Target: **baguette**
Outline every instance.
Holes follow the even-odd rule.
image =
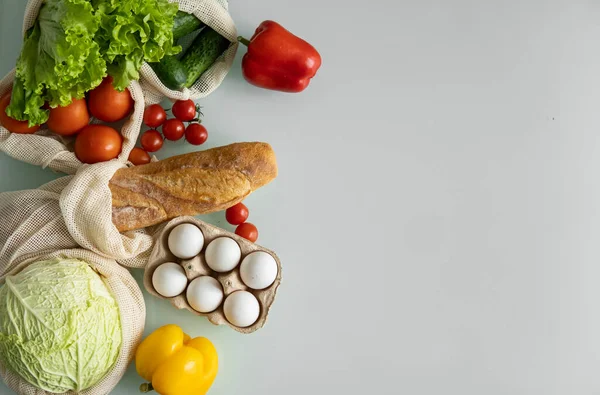
[[[278,172],[275,155],[270,145],[265,143],[237,143],[226,146],[178,156],[144,165],[121,169],[116,172],[108,184],[112,193],[112,221],[120,232],[144,228],[181,216],[205,214],[224,210],[240,202],[255,190],[269,183],[276,177]]]

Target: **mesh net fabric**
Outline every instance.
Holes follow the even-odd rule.
[[[90,165],[83,166],[65,187],[60,196],[60,206],[66,227],[69,233],[80,246],[98,254],[118,261],[127,260],[130,267],[142,267],[144,263],[143,253],[151,249],[153,242],[152,237],[144,230],[129,232],[121,235],[112,222],[112,196],[108,183],[116,171],[124,166],[117,162],[106,162],[90,166]]]
[[[122,326],[123,342],[116,364],[106,376],[94,386],[79,393],[85,395],[109,394],[122,377],[134,355],[137,344],[141,341],[145,320],[145,305],[140,288],[125,267],[143,268],[152,248],[154,234],[160,232],[163,226],[120,234],[112,222],[112,198],[108,183],[117,170],[126,165],[129,154],[136,142],[142,123],[145,104],[158,103],[166,96],[172,100],[205,97],[218,87],[230,69],[238,47],[236,28],[229,14],[226,0],[180,0],[180,10],[191,13],[232,42],[229,48],[192,88],[180,92],[166,89],[148,65],[143,65],[141,82],[132,82],[129,89],[135,104],[134,111],[121,130],[124,140],[122,152],[117,160],[93,165],[83,165],[69,148],[73,141],[54,135],[44,128],[32,135],[12,134],[0,125],[0,150],[19,160],[70,174],[34,190],[0,193],[0,217],[3,225],[0,229],[0,283],[9,275],[18,272],[33,262],[58,257],[69,257],[83,260],[104,277],[119,306]],[[25,395],[51,395],[46,391],[38,389],[5,367],[0,365],[0,376],[13,391]],[[28,0],[22,31],[27,31],[34,23],[43,0]],[[14,69],[0,83],[0,96],[11,90],[14,77]]]
[[[99,273],[104,276],[119,306],[122,326],[123,342],[116,364],[102,380],[91,388],[80,393],[86,395],[108,394],[121,379],[134,355],[137,344],[141,341],[145,320],[145,304],[139,286],[125,267],[143,267],[152,245],[152,233],[146,230],[120,234],[112,223],[111,214],[112,200],[108,183],[113,174],[123,165],[115,161],[96,165],[82,165],[75,175],[61,178],[34,190],[0,193],[0,215],[3,225],[0,230],[0,284],[7,275],[16,273],[35,261],[59,257],[77,258],[86,261]],[[0,375],[10,388],[19,394],[28,395],[50,394],[33,386],[11,371],[0,365]]]
[[[0,125],[0,150],[14,158],[28,163],[44,167],[48,167],[56,171],[73,175],[82,164],[72,151],[73,138],[63,138],[53,134],[43,126],[38,133],[28,135],[11,133]],[[127,163],[130,152],[134,147],[142,125],[145,106],[143,93],[138,81],[133,81],[128,88],[134,101],[134,110],[121,129],[123,140],[122,151],[116,160],[122,163]],[[14,78],[14,69],[0,83],[0,97],[11,90]],[[93,119],[91,123],[99,123]]]
[[[14,134],[0,126],[0,150],[14,158],[28,163],[44,167],[48,167],[56,171],[73,175],[82,164],[72,151],[73,138],[65,138],[52,134],[44,126],[38,133],[30,135]],[[139,82],[133,81],[128,88],[135,103],[134,110],[122,127],[121,134],[124,140],[121,152],[117,159],[120,163],[126,163],[130,153],[136,142],[142,125],[145,106],[144,95]],[[23,25],[23,36],[34,24],[43,0],[29,0],[26,7]],[[0,82],[0,96],[11,91],[15,74],[15,70],[11,70]],[[91,123],[99,123],[93,119]]]
[[[94,386],[78,393],[84,395],[97,395],[108,394],[120,381],[133,357],[137,346],[141,340],[143,334],[145,318],[145,308],[143,296],[136,282],[127,270],[108,258],[103,258],[91,252],[80,249],[68,249],[37,255],[33,258],[15,261],[10,267],[18,270],[35,261],[61,257],[77,258],[88,262],[94,269],[105,277],[106,283],[118,303],[122,326],[122,345],[116,362],[109,373]],[[18,394],[27,395],[50,395],[51,393],[32,386],[16,374],[0,365],[0,375],[8,386]],[[0,273],[6,268],[3,261],[0,265]],[[76,394],[72,391],[64,393],[69,395]]]
[[[150,66],[146,63],[142,66],[140,83],[144,93],[146,104],[157,104],[166,97],[172,100],[185,100],[189,99],[196,100],[207,96],[219,86],[230,70],[236,55],[238,47],[236,27],[229,13],[226,0],[168,0],[172,2],[178,2],[180,10],[192,14],[231,42],[230,46],[217,60],[198,80],[191,88],[184,88],[180,91],[169,89],[162,83]]]
[[[31,135],[26,135],[10,133],[9,131],[0,125],[0,150],[14,158],[32,164],[44,167],[49,167],[54,170],[68,174],[73,174],[81,163],[69,149],[59,136],[53,135],[46,130],[41,130],[35,134]],[[0,96],[2,96],[11,90],[14,78],[15,72],[13,69],[9,74],[4,77],[0,82]]]

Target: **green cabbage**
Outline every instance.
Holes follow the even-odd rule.
[[[8,276],[0,290],[0,362],[33,385],[50,392],[61,393],[71,390],[78,391],[91,387],[107,374],[115,363],[121,346],[122,336],[118,305],[103,281],[85,262],[74,259],[53,260],[36,262],[14,276]]]

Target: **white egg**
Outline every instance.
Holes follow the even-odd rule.
[[[161,295],[165,297],[173,297],[182,293],[186,288],[188,281],[184,270],[178,263],[168,262],[159,266],[154,272],[152,278],[152,282],[155,290]]]
[[[205,251],[205,259],[208,266],[213,270],[217,272],[227,272],[233,270],[238,265],[241,258],[241,250],[236,241],[228,237],[221,237],[210,242]]]
[[[240,274],[243,282],[249,287],[253,289],[260,290],[267,288],[273,284],[278,274],[278,266],[273,256],[263,251],[256,251],[245,257],[240,266]]]
[[[195,225],[189,223],[185,223],[177,226],[171,230],[168,239],[168,247],[172,254],[181,259],[189,259],[194,257],[200,253],[204,245],[204,237],[202,231]]]
[[[243,328],[250,326],[255,323],[259,316],[260,312],[260,308],[259,303],[255,296],[249,292],[245,291],[236,291],[228,296],[225,300],[224,305],[224,313],[227,320],[235,326]]]
[[[202,276],[193,280],[189,285],[187,289],[187,298],[188,302],[193,309],[201,313],[208,313],[214,311],[219,307],[223,300],[224,295],[222,286],[215,278],[208,276]]]

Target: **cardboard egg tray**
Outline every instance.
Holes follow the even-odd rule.
[[[186,309],[197,315],[207,317],[210,322],[216,325],[227,325],[241,333],[248,334],[256,331],[264,326],[270,309],[281,281],[282,272],[280,260],[274,252],[251,242],[235,234],[211,225],[192,217],[180,217],[170,221],[164,228],[158,236],[157,241],[151,253],[144,275],[144,285],[149,293],[162,299],[169,299],[174,306],[179,309]],[[223,288],[224,294],[223,302],[216,310],[210,313],[200,313],[193,309],[189,304],[186,297],[187,288],[179,295],[171,298],[167,298],[159,294],[154,288],[152,281],[153,274],[157,267],[166,262],[172,262],[179,263],[184,269],[189,282],[198,277],[208,275],[218,280]],[[239,271],[240,264],[246,256],[254,251],[263,251],[273,256],[277,264],[278,270],[277,277],[271,286],[262,290],[254,290],[245,285],[241,278]],[[248,291],[257,298],[260,308],[260,313],[256,322],[250,326],[242,328],[232,325],[226,318],[223,311],[223,305],[226,298],[232,293],[241,290]],[[181,223],[190,223],[199,227],[204,236],[204,246],[199,255],[189,260],[183,260],[178,258],[170,252],[168,245],[168,237],[172,229]],[[204,254],[209,243],[216,238],[225,236],[237,241],[241,251],[240,263],[232,271],[225,273],[218,273],[209,268],[205,261]]]

